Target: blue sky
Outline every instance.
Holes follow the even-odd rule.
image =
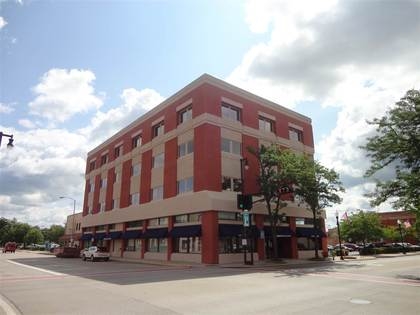
[[[83,176],[86,153],[103,140],[205,72],[308,116],[313,120],[317,159],[340,173],[347,189],[342,205],[330,210],[328,224],[333,225],[333,213],[337,208],[341,212],[359,209],[384,211],[392,210],[387,204],[372,210],[363,194],[373,190],[372,180],[363,179],[363,172],[370,164],[359,147],[373,131],[365,122],[382,114],[409,89],[419,87],[420,51],[420,4],[419,0],[385,1],[229,1],[10,1],[0,0],[0,131],[14,134],[16,147],[13,151],[5,150],[5,142],[0,149],[0,215],[44,226],[63,222],[70,206],[57,196],[64,195],[74,197],[80,210],[82,205],[84,184]],[[388,176],[386,170],[381,176]]]

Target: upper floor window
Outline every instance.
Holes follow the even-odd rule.
[[[224,176],[222,179],[222,190],[240,192],[242,188],[242,183],[240,179],[228,177]]]
[[[131,176],[139,176],[140,174],[140,164],[134,164],[136,165],[132,165],[131,170]]]
[[[119,157],[122,153],[122,147],[121,145],[114,148],[114,157],[115,159]]]
[[[139,204],[140,196],[140,194],[138,193],[134,193],[130,195],[130,205],[135,205]]]
[[[221,220],[241,221],[241,218],[239,214],[235,212],[218,211],[218,219]]]
[[[132,149],[133,149],[140,146],[141,144],[141,137],[142,136],[138,135],[132,138]]]
[[[108,161],[108,154],[105,154],[101,156],[101,166],[107,163]]]
[[[179,111],[178,114],[178,123],[181,124],[187,121],[192,119],[192,105],[190,105],[185,108]]]
[[[121,181],[120,180],[120,173],[119,172],[115,172],[114,175],[114,183]]]
[[[152,200],[159,200],[163,199],[163,186],[160,186],[152,188]]]
[[[193,140],[191,140],[189,141],[178,145],[178,156],[180,157],[184,156],[193,152],[194,148],[193,144]]]
[[[200,222],[201,220],[201,214],[199,213],[193,213],[191,214],[187,214],[179,215],[175,216],[175,223],[181,223],[196,222]]]
[[[89,191],[89,192],[93,192],[94,190],[94,186],[95,188],[94,182],[89,182],[89,187],[88,185],[89,189],[88,187]]]
[[[156,137],[164,134],[164,121],[162,121],[152,127],[152,131],[153,137]]]
[[[241,109],[226,103],[222,103],[222,118],[223,118],[234,121],[240,121],[241,119]]]
[[[242,154],[241,153],[241,143],[234,140],[233,140],[222,138],[221,145],[221,150],[224,152],[230,153],[238,155]]]
[[[163,167],[164,163],[164,153],[161,153],[153,157],[152,166],[154,168],[156,168]]]
[[[106,188],[107,186],[107,178],[101,178],[100,183],[100,188]]]
[[[303,131],[295,128],[289,127],[289,139],[292,140],[296,141],[303,142]]]
[[[193,178],[191,177],[189,178],[188,178],[178,181],[177,185],[178,187],[178,194],[180,194],[194,190],[193,189]]]
[[[96,231],[105,231],[106,229],[106,225],[100,225],[96,226]]]
[[[89,165],[89,171],[93,171],[95,168],[95,161],[91,161]]]
[[[274,121],[273,121],[270,119],[260,116],[259,119],[259,130],[267,132],[274,132]]]
[[[114,224],[108,224],[108,229],[110,230],[114,230],[116,227],[116,225]]]
[[[142,220],[138,220],[136,221],[131,221],[126,223],[126,228],[132,228],[141,227],[143,226],[143,222]]]
[[[164,225],[164,226],[168,225],[168,217],[163,217],[159,218],[149,219],[149,226],[160,226]]]
[[[99,212],[101,212],[101,213],[105,211],[105,202],[101,202],[99,205]]]

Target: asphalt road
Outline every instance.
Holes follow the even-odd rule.
[[[420,255],[364,260],[338,261],[309,266],[273,265],[250,268],[229,268],[217,266],[165,266],[118,262],[84,262],[80,259],[63,259],[38,254],[18,252],[14,254],[0,254],[0,314],[199,314],[382,314],[420,314]]]

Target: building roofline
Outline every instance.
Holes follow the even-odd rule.
[[[311,123],[311,119],[309,117],[305,116],[283,106],[256,95],[222,80],[205,73],[171,96],[126,126],[97,146],[88,152],[88,156],[93,154],[113,141],[128,131],[154,115],[185,95],[189,93],[196,88],[206,83],[228,91],[251,101],[253,101],[266,106],[277,112],[281,112],[293,118],[303,121],[307,123]]]

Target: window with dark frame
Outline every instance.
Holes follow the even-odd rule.
[[[178,157],[180,157],[193,153],[194,149],[193,139],[184,143],[178,145]]]
[[[241,121],[241,109],[227,103],[222,102],[222,118],[223,118],[234,121]]]
[[[296,141],[303,142],[303,131],[292,127],[289,127],[289,139],[292,140]]]
[[[259,116],[259,130],[267,132],[274,132],[274,121],[270,119],[265,117]]]
[[[101,156],[101,166],[104,165],[108,162],[108,154],[105,154]]]
[[[91,161],[89,166],[89,170],[92,171],[95,169],[95,161]]]
[[[163,152],[159,154],[158,154],[155,156],[153,156],[152,163],[152,168],[158,168],[163,167],[164,163],[164,154]]]
[[[152,127],[152,130],[153,138],[164,134],[164,121],[162,121]]]
[[[190,105],[185,108],[179,111],[178,114],[178,124],[181,124],[187,121],[192,119],[192,105]]]
[[[141,144],[141,135],[138,135],[132,138],[132,149],[139,147]]]
[[[121,151],[121,146],[118,146],[114,148],[114,157],[115,159],[119,157],[120,156],[122,152],[121,153],[122,149]]]
[[[180,194],[188,192],[193,191],[193,177],[189,177],[191,178],[186,178],[181,180],[177,182],[177,186],[178,194]]]

